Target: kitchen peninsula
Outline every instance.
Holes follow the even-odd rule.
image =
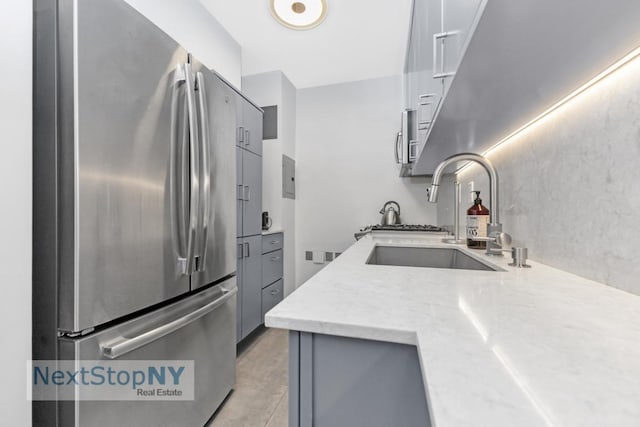
[[[425,247],[453,247],[440,243],[440,236],[372,233],[365,236],[266,315],[266,326],[290,330],[290,426],[360,425],[389,425],[383,414],[391,412],[396,425],[409,425],[464,426],[635,426],[640,418],[640,301],[637,296],[531,261],[531,269],[509,267],[510,257],[487,257],[482,251],[461,250],[501,271],[403,267],[366,264],[375,246]],[[358,407],[366,399],[368,411]]]

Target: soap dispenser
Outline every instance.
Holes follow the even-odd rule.
[[[489,222],[490,212],[486,207],[482,205],[482,199],[480,199],[480,191],[474,191],[476,197],[472,206],[467,211],[467,247],[474,249],[486,249],[487,241],[476,241],[472,239],[475,237],[487,237],[487,226]]]

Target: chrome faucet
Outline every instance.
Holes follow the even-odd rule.
[[[445,169],[453,163],[461,161],[471,161],[479,164],[485,169],[489,176],[490,196],[490,214],[489,223],[487,227],[487,233],[488,237],[482,238],[474,238],[472,240],[487,241],[487,247],[486,252],[488,255],[499,256],[503,256],[503,246],[511,244],[511,237],[507,234],[502,232],[502,224],[499,223],[498,198],[498,192],[499,186],[498,179],[498,175],[492,163],[486,157],[473,153],[461,153],[449,157],[440,163],[435,170],[431,187],[428,191],[428,201],[432,203],[436,203],[438,198],[438,190],[440,181]]]

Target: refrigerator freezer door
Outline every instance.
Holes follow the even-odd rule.
[[[98,360],[194,360],[195,378],[194,400],[177,402],[167,401],[66,401],[60,403],[60,425],[91,427],[116,426],[203,426],[230,391],[234,384],[236,348],[235,343],[235,328],[236,292],[235,277],[221,284],[157,311],[81,339],[60,339],[61,359]],[[212,304],[215,308],[167,334],[165,328]],[[123,353],[120,357],[115,358],[104,356],[107,348]],[[152,339],[157,332],[158,339]],[[217,306],[216,301],[224,301]]]
[[[202,202],[201,218],[196,256],[198,256],[197,268],[192,277],[191,286],[192,290],[204,286],[236,272],[236,169],[235,153],[236,117],[235,92],[212,72],[193,59],[193,68],[196,73],[199,123],[203,162],[201,184],[203,193],[201,198]]]
[[[60,191],[62,243],[59,319],[59,328],[68,331],[79,331],[107,322],[189,291],[189,277],[181,273],[180,236],[184,236],[180,203],[189,202],[179,198],[188,182],[183,149],[188,140],[184,115],[185,83],[176,82],[176,68],[187,61],[187,53],[173,40],[123,1],[84,0],[76,1],[64,0],[60,9],[60,115],[61,137],[58,144],[62,157]]]

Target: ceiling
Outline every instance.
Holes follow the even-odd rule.
[[[290,30],[277,23],[269,11],[269,0],[199,0],[242,47],[242,75],[249,75],[281,69],[297,88],[311,87],[379,77],[402,73],[409,29],[412,0],[327,0],[328,12],[325,21],[315,29],[304,31]]]

